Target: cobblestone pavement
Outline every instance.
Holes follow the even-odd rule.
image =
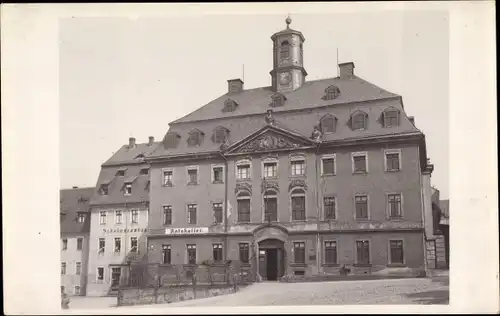
[[[447,276],[421,279],[400,279],[357,281],[317,282],[305,283],[287,283],[265,282],[251,285],[234,294],[195,300],[165,304],[133,306],[128,308],[144,308],[213,306],[245,306],[296,305],[336,305],[359,304],[367,305],[372,304],[449,304],[449,284]],[[71,301],[71,309],[103,308],[116,306],[116,298],[109,297],[99,298],[79,297]]]

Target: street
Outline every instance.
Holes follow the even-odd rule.
[[[264,282],[251,285],[234,294],[162,305],[133,306],[128,308],[163,307],[229,306],[261,306],[284,305],[339,305],[360,304],[364,305],[377,304],[449,304],[449,282],[447,276],[440,277],[415,279],[401,279],[358,281],[288,283]],[[103,308],[116,306],[116,298],[110,297],[101,298],[77,297],[72,299],[71,309]]]

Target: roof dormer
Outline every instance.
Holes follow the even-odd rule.
[[[287,100],[285,96],[283,94],[279,93],[274,93],[271,97],[271,102],[269,105],[272,107],[278,107],[283,106],[286,100]]]
[[[195,128],[196,129],[192,129],[189,133],[187,141],[188,146],[199,146],[203,142],[203,138],[204,134],[203,132]]]
[[[337,86],[333,85],[331,85],[325,89],[325,95],[321,98],[324,100],[333,100],[339,97],[340,95],[340,90]]]
[[[218,126],[214,129],[211,140],[215,143],[220,144],[225,142],[229,135],[229,130],[226,128],[222,126]]]
[[[348,122],[348,124],[352,130],[365,130],[367,129],[368,121],[368,114],[360,110],[356,110],[351,116]]]
[[[176,148],[177,147],[181,137],[177,132],[169,131],[166,135],[163,141],[164,147],[166,149],[172,148]]]
[[[235,101],[231,99],[227,99],[224,103],[224,105],[222,109],[222,112],[231,112],[235,111],[238,105],[239,104]]]

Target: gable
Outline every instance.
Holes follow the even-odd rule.
[[[266,127],[236,143],[227,149],[227,154],[246,153],[252,153],[285,150],[301,148],[313,146],[314,142],[300,135],[295,135],[274,127]]]

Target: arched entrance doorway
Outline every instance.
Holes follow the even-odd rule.
[[[285,273],[285,259],[286,255],[285,251],[284,242],[277,239],[270,238],[261,241],[258,243],[259,255],[259,266],[258,270],[262,280],[275,281],[279,280]]]

